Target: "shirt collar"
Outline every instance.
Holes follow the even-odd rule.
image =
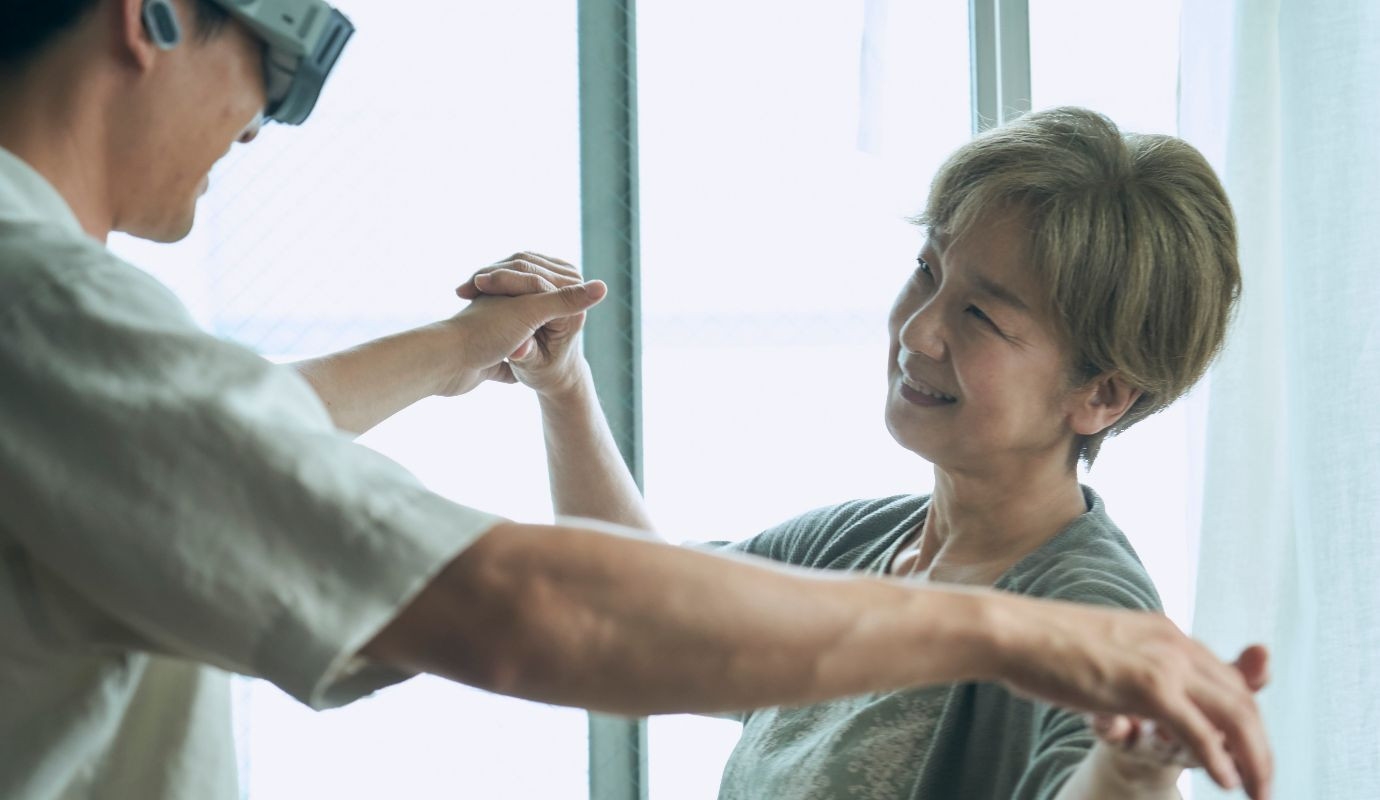
[[[0,217],[43,222],[57,225],[68,232],[85,235],[80,223],[65,200],[47,180],[19,157],[0,146]]]

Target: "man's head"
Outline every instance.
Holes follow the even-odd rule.
[[[951,156],[937,174],[921,222],[949,242],[982,235],[996,220],[1019,218],[1025,255],[1043,295],[1041,299],[1066,346],[1073,387],[1113,374],[1139,394],[1123,415],[1105,430],[1080,437],[1078,456],[1091,465],[1104,439],[1167,407],[1195,384],[1221,348],[1241,283],[1234,219],[1224,190],[1206,160],[1186,142],[1167,136],[1123,134],[1104,116],[1083,109],[1063,108],[1032,114],[978,137]]]
[[[45,0],[41,3],[30,0],[0,0],[0,48],[0,65],[22,61],[25,57],[42,48],[59,34],[75,25],[80,18],[92,12],[101,4],[101,0]],[[220,32],[229,16],[223,8],[210,0],[195,0],[194,29],[199,38],[208,39]]]
[[[191,230],[197,200],[206,190],[209,171],[237,140],[247,142],[256,135],[265,105],[264,46],[261,40],[210,0],[170,0],[186,36],[178,48],[160,50],[144,27],[144,0],[0,0],[0,85],[22,89],[9,95],[27,100],[17,108],[5,109],[8,114],[48,114],[41,124],[63,117],[81,119],[81,131],[49,131],[53,138],[69,137],[80,152],[68,154],[104,174],[68,180],[68,203],[97,205],[108,228],[157,241],[178,241]],[[67,103],[74,107],[58,111],[35,109],[33,102]],[[85,190],[93,197],[70,197],[75,190]]]

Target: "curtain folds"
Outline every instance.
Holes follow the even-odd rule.
[[[1261,697],[1277,759],[1277,798],[1380,799],[1380,740],[1373,723],[1380,715],[1380,499],[1380,126],[1380,4],[1369,0],[1223,0],[1184,3],[1180,108],[1180,132],[1215,160],[1238,215],[1245,293],[1228,349],[1213,374],[1206,437],[1205,479],[1194,633],[1226,655],[1255,640],[1271,645],[1273,681]],[[1198,798],[1223,796],[1199,776],[1194,791]]]

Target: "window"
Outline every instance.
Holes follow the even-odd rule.
[[[462,306],[451,291],[475,269],[524,248],[577,258],[580,246],[575,3],[479,4],[418,0],[406,4],[341,2],[359,28],[310,123],[300,129],[271,126],[249,147],[238,147],[215,172],[193,238],[170,249],[121,240],[118,249],[174,286],[206,327],[279,361],[317,355],[452,314]],[[587,797],[586,714],[503,698],[431,678],[418,678],[343,709],[317,715],[264,683],[246,683],[237,690],[246,797],[254,800],[329,796],[334,798]],[[537,405],[521,387],[490,385],[460,399],[425,402],[368,433],[361,441],[402,463],[437,491],[457,501],[525,520],[550,519],[550,507]]]
[[[967,4],[940,0],[878,0],[815,4],[770,0],[705,0],[697,3],[645,2],[637,7],[646,491],[655,521],[671,540],[738,540],[811,508],[856,497],[929,490],[930,472],[892,442],[882,424],[887,310],[921,243],[907,217],[919,211],[938,163],[971,134]],[[319,354],[454,313],[453,287],[477,267],[524,248],[577,258],[580,244],[576,3],[473,4],[420,0],[409,4],[348,3],[359,30],[311,123],[301,130],[271,127],[217,169],[194,237],[172,249],[119,240],[117,248],[173,286],[208,328],[281,361]],[[342,710],[315,715],[262,683],[239,686],[246,797],[586,797],[586,720],[582,712],[529,705],[423,677]],[[1178,5],[1029,0],[1033,105],[1080,104],[1102,110],[1128,130],[1174,132]],[[362,438],[458,501],[530,521],[550,514],[536,405],[522,389],[491,385],[459,400],[424,402]],[[1193,505],[1195,407],[1190,404],[1143,423],[1106,447],[1090,480],[1136,543],[1176,620],[1184,624],[1191,606]],[[739,729],[735,722],[668,716],[650,721],[651,796],[657,800],[712,797]]]
[[[1033,108],[1080,104],[1106,114],[1124,130],[1145,133],[1177,134],[1179,2],[1135,3],[1124,1],[1092,4],[1071,0],[1030,0],[1031,83]],[[1201,391],[1107,443],[1086,481],[1100,492],[1112,517],[1131,539],[1156,584],[1169,616],[1184,629],[1190,628],[1196,569],[1196,537],[1200,508],[1196,497],[1201,481],[1200,442],[1206,392]]]
[[[897,291],[910,274],[923,236],[905,219],[921,211],[933,171],[947,154],[970,137],[966,4],[936,1],[805,4],[771,0],[690,3],[643,3],[638,8],[645,468],[647,502],[663,535],[672,540],[741,539],[812,508],[847,499],[929,489],[930,473],[892,442],[882,423],[887,349],[886,314]],[[670,716],[649,721],[650,792],[655,800],[714,797],[723,763],[739,734],[737,722]]]

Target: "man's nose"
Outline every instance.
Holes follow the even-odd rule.
[[[262,127],[263,121],[263,116],[261,112],[254,119],[244,130],[238,140],[242,144],[247,144],[253,141],[258,135]]]

